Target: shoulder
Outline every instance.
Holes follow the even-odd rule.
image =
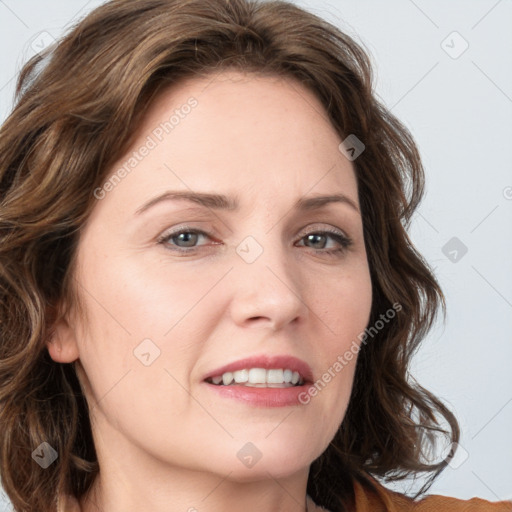
[[[512,512],[512,501],[505,501],[493,502],[477,498],[472,498],[468,500],[462,500],[444,496],[432,495],[434,496],[428,496],[417,502],[413,510],[419,512],[427,512],[437,510],[445,510],[465,512]]]
[[[356,503],[355,512],[435,512],[442,511],[465,512],[512,512],[512,501],[503,501],[493,502],[477,498],[473,498],[465,500],[439,495],[428,495],[420,499],[415,500],[402,494],[388,489],[372,478],[371,480],[376,490],[373,490],[356,481],[354,483],[354,490]]]

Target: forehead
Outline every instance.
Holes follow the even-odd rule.
[[[293,200],[308,193],[349,193],[357,204],[357,183],[351,162],[344,157],[338,148],[341,138],[329,120],[327,112],[316,96],[295,79],[231,71],[225,72],[188,79],[171,86],[161,92],[147,110],[130,149],[112,168],[113,173],[132,159],[133,168],[119,189],[145,196],[164,189],[217,190],[224,193],[235,192],[239,198],[248,192],[270,203],[293,195]]]

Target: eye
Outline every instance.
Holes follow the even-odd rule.
[[[314,252],[330,256],[334,256],[344,252],[352,245],[353,241],[342,233],[335,231],[313,231],[303,236],[300,240],[309,243],[320,245],[321,247],[312,247]],[[201,237],[212,238],[207,232],[201,230],[190,228],[182,228],[173,232],[164,234],[156,241],[167,249],[175,252],[188,253],[194,253],[200,246],[196,245],[198,241]],[[334,240],[337,245],[330,249],[326,249],[327,239]],[[323,243],[318,244],[319,241]]]
[[[326,242],[320,244],[321,248],[313,247],[316,252],[326,254],[330,256],[334,256],[345,252],[352,245],[353,241],[349,238],[341,233],[334,231],[326,230],[328,231],[317,231],[309,233],[300,239],[314,244],[319,241],[329,239],[334,240],[339,246],[325,251]]]
[[[206,232],[195,229],[182,228],[179,230],[168,234],[164,234],[157,242],[166,246],[175,244],[177,248],[170,247],[166,247],[170,250],[174,250],[180,252],[194,252],[186,249],[195,249],[198,238],[202,236],[209,238],[211,237]],[[181,243],[185,245],[176,245]]]

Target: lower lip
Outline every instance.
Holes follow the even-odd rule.
[[[285,388],[271,388],[255,387],[231,385],[227,386],[204,383],[213,391],[223,397],[233,399],[253,406],[257,406],[266,408],[273,407],[281,407],[303,405],[299,398],[302,393],[307,393],[309,385],[296,386]]]

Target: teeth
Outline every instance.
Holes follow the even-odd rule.
[[[302,379],[297,371],[293,371],[289,369],[271,369],[267,370],[262,368],[252,368],[248,369],[244,369],[232,372],[226,372],[220,376],[211,377],[212,384],[221,385],[242,384],[251,387],[288,387],[303,383]]]
[[[271,369],[266,372],[267,374],[267,383],[272,383],[279,384],[284,382],[284,375],[283,377],[284,371],[281,369]]]
[[[245,383],[249,381],[249,371],[244,369],[245,370],[236,371],[233,373],[235,382],[238,383]]]
[[[234,373],[228,372],[227,372],[223,374],[222,379],[224,385],[228,385],[232,383],[234,379],[233,374]]]
[[[251,368],[249,371],[249,383],[254,384],[262,384],[266,383],[266,370],[261,368]]]

